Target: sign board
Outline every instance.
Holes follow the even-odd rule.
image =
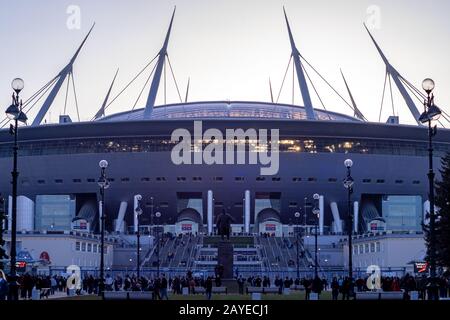
[[[181,229],[183,231],[192,231],[192,224],[182,224]]]
[[[267,231],[276,231],[276,225],[274,224],[266,224],[265,229]]]
[[[82,231],[89,231],[89,223],[84,219],[79,219],[73,222],[72,223],[72,228],[73,230]]]
[[[428,270],[429,266],[427,262],[414,262],[414,272],[417,273],[424,273],[428,272]]]
[[[17,261],[16,264],[16,271],[19,272],[25,272],[26,270],[27,263],[24,261]]]
[[[382,221],[378,220],[374,220],[368,223],[368,229],[373,232],[381,231],[385,231],[386,227],[386,223]]]

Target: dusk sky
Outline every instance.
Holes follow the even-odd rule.
[[[421,1],[415,0],[345,0],[341,1],[267,0],[182,0],[174,1],[152,0],[70,0],[10,1],[0,0],[0,103],[6,108],[10,102],[10,82],[15,77],[24,78],[25,86],[22,95],[25,100],[56,75],[69,61],[94,21],[96,26],[74,65],[74,76],[82,120],[90,120],[101,105],[116,69],[121,68],[111,96],[119,92],[133,76],[157,54],[161,46],[175,5],[177,9],[168,51],[183,98],[186,90],[187,78],[191,78],[190,101],[231,100],[270,101],[268,80],[271,76],[275,96],[278,92],[291,52],[283,12],[285,6],[297,46],[301,53],[319,71],[348,99],[339,71],[342,68],[359,107],[370,121],[377,121],[384,79],[385,67],[363,26],[366,21],[378,42],[391,62],[404,77],[420,89],[423,78],[430,77],[436,81],[436,103],[445,110],[450,112],[450,18],[450,0]],[[150,69],[107,110],[107,114],[127,110],[132,107],[149,73]],[[347,114],[353,114],[317,77],[312,77],[328,109]],[[414,123],[411,114],[394,86],[395,112],[403,123]],[[65,84],[47,116],[47,121],[55,122],[63,111],[65,90]],[[291,103],[292,77],[290,72],[280,99],[281,103]],[[66,11],[76,5],[80,10],[80,29],[69,28],[73,13]],[[180,102],[168,72],[167,103]],[[382,113],[382,122],[393,113],[388,95]],[[76,120],[74,100],[69,96],[68,113]],[[302,104],[301,95],[295,82],[295,104]],[[320,103],[310,86],[314,107],[321,109]],[[137,107],[144,107],[148,92],[147,87]],[[42,102],[38,104],[27,116],[32,120]],[[163,83],[156,104],[163,104]]]

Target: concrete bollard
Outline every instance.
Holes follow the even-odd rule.
[[[253,294],[252,292],[252,300],[262,300],[261,297],[261,293],[257,292],[259,293],[254,292]]]
[[[31,299],[34,300],[40,300],[40,298],[41,290],[40,290],[33,288],[32,291]]]

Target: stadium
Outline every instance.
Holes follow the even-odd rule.
[[[215,217],[224,209],[234,217],[233,233],[245,235],[272,234],[278,237],[292,235],[297,224],[311,229],[317,223],[321,235],[339,235],[345,233],[349,209],[355,214],[353,230],[361,234],[370,231],[421,231],[423,218],[428,205],[427,163],[428,147],[427,128],[421,125],[401,125],[396,117],[390,117],[387,123],[368,122],[354,102],[349,89],[353,116],[314,108],[304,70],[305,63],[296,46],[287,17],[286,21],[292,50],[292,59],[303,100],[303,106],[267,102],[245,101],[219,101],[187,102],[156,106],[155,101],[159,88],[173,21],[173,15],[164,43],[156,58],[148,98],[144,107],[105,116],[105,108],[109,102],[109,92],[102,107],[91,122],[74,122],[67,116],[61,116],[58,124],[46,124],[42,122],[54,99],[72,69],[72,65],[89,35],[85,39],[70,62],[45,88],[51,90],[31,125],[21,127],[19,137],[19,170],[18,231],[30,232],[69,231],[81,220],[85,220],[88,229],[95,233],[99,231],[99,160],[108,160],[106,172],[110,183],[105,196],[106,228],[110,234],[133,234],[136,230],[136,195],[142,195],[140,225],[148,230],[158,224],[166,233],[179,234],[189,233],[213,234]],[[177,142],[172,139],[173,131],[182,128],[194,135],[194,123],[201,120],[203,131],[211,129],[223,132],[227,130],[279,130],[279,167],[275,175],[262,175],[260,164],[174,164],[170,155]],[[0,137],[1,194],[7,197],[11,192],[9,169],[12,163],[12,138],[7,130],[1,130]],[[387,73],[393,79],[415,119],[419,118],[420,112],[407,90],[414,89],[387,60],[377,43],[372,38],[387,68]],[[450,131],[440,128],[434,140],[435,165],[439,165],[441,156],[450,151]],[[347,159],[353,160],[351,174],[355,181],[350,208],[342,181],[348,172],[343,162]],[[252,140],[234,140],[230,143],[251,151]],[[312,210],[316,205],[321,212],[316,222]],[[200,141],[201,148],[209,145],[210,141]],[[312,194],[320,194],[316,204]]]

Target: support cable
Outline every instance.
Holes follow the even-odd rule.
[[[383,109],[384,100],[386,88],[387,80],[389,74],[386,68],[385,78],[384,83],[382,96],[380,108],[379,117],[378,122],[381,122],[382,109]]]
[[[146,66],[142,69],[141,70],[117,95],[105,106],[105,111],[129,86],[145,71],[158,56],[157,54]]]
[[[349,106],[355,113],[355,111],[352,105],[346,101],[338,91],[322,76],[307,60],[301,55],[300,56],[307,64],[331,89],[339,96],[341,100],[343,100],[346,105]]]
[[[157,65],[155,63],[155,65],[152,70],[150,74],[147,78],[136,100],[135,101],[131,110],[132,111],[134,110],[144,90],[153,74],[155,70]],[[132,114],[130,112],[127,118],[128,120]]]
[[[295,67],[293,63],[292,65],[292,105],[294,105],[295,100],[294,96],[295,84]]]
[[[278,103],[280,97],[285,81],[290,65],[293,57],[291,56],[293,55],[291,55],[285,72],[281,86],[276,100],[276,103]]]
[[[175,76],[168,54],[166,54],[167,59],[171,73],[173,78],[178,95],[181,103],[184,101],[182,100],[178,84],[176,80]]]
[[[389,82],[390,94],[391,99],[392,113],[393,111],[392,115],[395,116],[395,110],[394,106],[393,93],[391,79],[391,77],[388,78]]]
[[[63,111],[63,115],[66,115],[66,111],[68,96],[70,80],[71,73],[70,72],[67,78],[67,83],[65,97],[64,107]]]
[[[166,76],[166,60],[164,59],[163,67],[164,75],[164,104],[165,106],[167,104],[166,99],[167,89],[166,85],[167,87]]]
[[[79,112],[78,101],[76,92],[75,83],[74,79],[73,72],[70,72],[71,77],[72,81],[72,84],[74,97],[76,109],[77,112],[78,122],[80,122],[80,116]]]
[[[327,110],[324,103],[319,94],[316,88],[309,75],[309,74],[303,64],[301,64],[302,68],[304,71],[315,92],[321,104],[325,111],[327,111]],[[327,114],[330,120],[332,120],[331,116],[328,112]]]

